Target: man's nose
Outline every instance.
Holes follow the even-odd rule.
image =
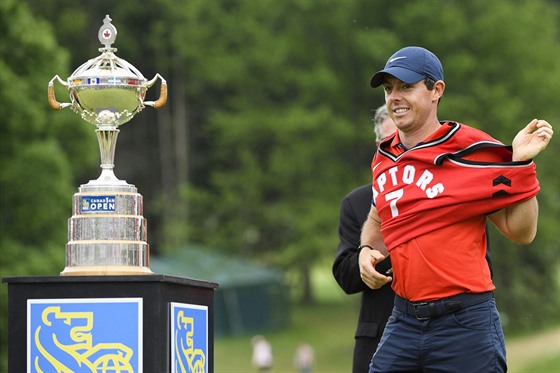
[[[386,98],[387,102],[392,101],[397,101],[401,99],[401,95],[398,89],[393,89],[387,94]]]

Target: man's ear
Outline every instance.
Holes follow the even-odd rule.
[[[434,95],[434,99],[437,101],[442,97],[445,89],[445,83],[441,80],[439,80],[435,82],[435,83],[432,91]]]

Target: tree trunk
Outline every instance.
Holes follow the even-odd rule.
[[[301,269],[302,285],[302,289],[301,304],[314,304],[314,297],[311,278],[311,271],[309,265],[305,264]]]

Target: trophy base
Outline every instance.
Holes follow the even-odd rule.
[[[73,198],[73,215],[68,221],[68,242],[66,246],[66,267],[60,274],[64,276],[140,275],[153,273],[149,268],[149,246],[147,242],[147,220],[142,216],[143,210],[143,199],[134,186],[123,182],[113,184],[91,183],[81,186]]]
[[[59,274],[62,276],[99,276],[116,275],[114,276],[123,275],[153,275],[154,273],[147,267],[121,266],[103,266],[94,265],[90,266],[81,266],[67,267]]]

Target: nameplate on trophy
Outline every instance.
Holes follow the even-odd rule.
[[[95,213],[115,213],[115,195],[104,195],[102,196],[80,196],[80,211],[82,214]]]

